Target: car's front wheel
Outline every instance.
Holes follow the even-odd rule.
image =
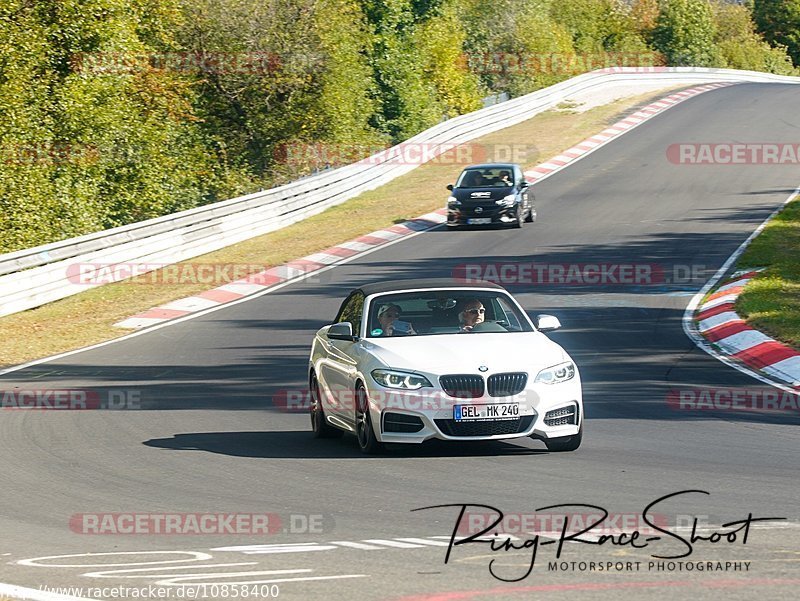
[[[355,414],[356,430],[356,434],[360,449],[367,454],[375,454],[383,451],[383,444],[378,441],[374,431],[369,408],[369,403],[367,393],[363,385],[359,384],[356,389],[356,410]]]
[[[580,446],[582,441],[583,425],[582,422],[580,428],[576,435],[570,436],[545,439],[544,442],[548,450],[554,452],[563,452],[576,451]]]
[[[530,223],[535,222],[536,218],[535,198],[533,196],[531,192],[528,195],[529,204],[527,216],[525,222]]]
[[[315,438],[337,438],[343,435],[343,431],[330,425],[325,418],[324,411],[321,400],[321,393],[319,387],[319,383],[315,374],[313,374],[310,381],[310,392],[311,396],[310,413],[313,434]]]
[[[518,229],[523,227],[524,223],[525,210],[523,205],[521,202],[517,207],[516,216],[516,220],[512,227],[518,228]]]

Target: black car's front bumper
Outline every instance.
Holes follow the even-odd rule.
[[[472,206],[463,205],[454,207],[448,205],[447,212],[447,225],[452,226],[472,225],[476,226],[487,225],[504,225],[517,223],[518,215],[518,205],[506,206],[501,206],[493,203],[489,204]]]

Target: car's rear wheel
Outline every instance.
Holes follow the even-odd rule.
[[[328,423],[325,417],[322,405],[319,384],[316,375],[313,373],[310,381],[310,392],[311,396],[310,413],[313,434],[315,438],[332,438],[341,437],[344,432]]]
[[[580,446],[582,441],[583,425],[582,423],[579,430],[576,435],[570,436],[547,439],[543,440],[548,450],[554,452],[567,452],[577,450]]]
[[[355,413],[356,431],[359,446],[364,453],[369,454],[374,454],[382,452],[384,447],[377,439],[374,430],[370,414],[367,393],[363,385],[359,384],[356,389],[356,409]]]

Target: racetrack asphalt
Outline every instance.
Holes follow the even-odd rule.
[[[764,390],[764,386],[698,350],[682,331],[681,318],[690,298],[761,222],[793,192],[800,180],[798,165],[680,165],[667,160],[667,147],[679,143],[800,142],[800,88],[786,84],[740,84],[688,99],[535,186],[539,221],[520,230],[430,230],[269,294],[142,335],[0,376],[0,390],[89,389],[104,397],[111,389],[137,401],[135,409],[114,411],[3,411],[1,416],[0,581],[23,586],[144,586],[182,573],[185,583],[279,581],[281,599],[424,599],[605,598],[672,599],[681,594],[700,599],[795,599],[800,554],[797,468],[799,411],[687,410],[669,401],[682,390]],[[348,289],[369,281],[452,275],[465,265],[524,263],[552,266],[605,264],[609,276],[601,283],[522,282],[507,286],[530,314],[555,313],[565,327],[551,336],[574,357],[583,377],[586,429],[583,446],[575,453],[551,454],[537,441],[393,448],[383,457],[362,457],[353,438],[313,440],[307,413],[282,411],[274,401],[289,391],[305,390],[309,347],[314,331],[331,320]],[[635,515],[660,496],[688,489],[709,491],[679,496],[653,509],[671,524],[693,514],[712,527],[753,516],[788,518],[753,526],[747,542],[697,543],[688,561],[750,562],[747,572],[645,569],[653,554],[680,554],[683,544],[668,536],[644,549],[567,544],[562,561],[642,561],[637,571],[548,570],[556,549],[544,546],[531,577],[513,584],[490,576],[488,563],[496,557],[495,572],[508,577],[524,575],[531,551],[495,552],[478,544],[458,546],[445,566],[446,536],[451,533],[458,509],[410,510],[437,504],[483,503],[513,514],[533,514],[538,507],[567,503],[593,504],[616,514]],[[74,515],[100,513],[275,513],[283,524],[273,535],[85,534],[75,529]],[[632,283],[609,281],[633,264],[652,276]],[[307,542],[304,549],[235,547]],[[23,560],[71,554],[70,559]],[[450,591],[464,591],[462,596],[435,596]]]

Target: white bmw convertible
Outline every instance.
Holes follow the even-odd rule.
[[[354,433],[363,452],[378,453],[385,443],[420,443],[433,438],[445,440],[495,440],[529,436],[543,441],[550,451],[573,451],[581,444],[583,428],[582,390],[578,369],[567,353],[542,332],[561,327],[557,317],[539,314],[535,326],[506,289],[491,283],[460,285],[447,280],[407,280],[366,285],[352,291],[342,304],[334,323],[321,328],[314,337],[309,366],[312,429],[316,437],[340,436],[344,432]]]

